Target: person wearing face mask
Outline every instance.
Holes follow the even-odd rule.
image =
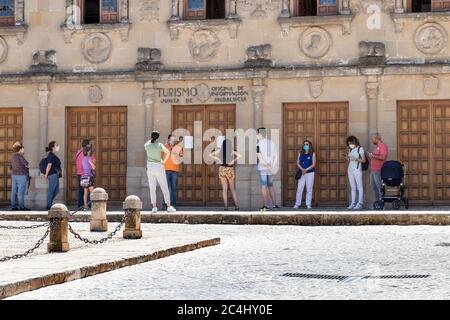
[[[312,199],[313,193],[314,179],[316,163],[316,155],[313,148],[311,141],[305,140],[301,151],[298,156],[297,165],[302,174],[300,179],[298,181],[298,185],[295,204],[294,209],[299,209],[301,206],[301,202],[305,185],[307,190],[305,202],[306,202],[307,209],[311,209]]]
[[[183,159],[183,150],[181,145],[184,137],[179,137],[179,142],[174,135],[170,134],[168,137],[168,140],[165,146],[170,152],[170,155],[164,165],[166,174],[167,181],[170,192],[171,202],[172,206],[176,207],[177,201],[177,188],[178,174],[180,170],[180,165]],[[163,210],[167,210],[167,205],[163,203]]]
[[[371,136],[372,143],[376,146],[372,153],[368,153],[371,160],[370,166],[371,166],[370,180],[371,186],[374,196],[374,201],[380,200],[381,195],[380,194],[381,182],[382,184],[381,175],[381,169],[388,156],[388,146],[383,142],[380,133],[376,133]]]
[[[45,151],[48,152],[47,159],[47,166],[45,174],[45,178],[48,179],[47,205],[47,210],[49,210],[53,204],[54,200],[59,192],[59,178],[62,177],[61,162],[56,153],[60,152],[60,147],[55,141],[51,141],[46,148]]]
[[[12,172],[12,179],[11,202],[11,207],[13,211],[28,211],[31,210],[25,207],[25,195],[29,174],[29,165],[27,160],[25,159],[24,154],[25,150],[23,144],[20,142],[15,142],[13,146],[13,151],[14,153],[10,162],[10,168]],[[17,197],[19,206],[17,207],[16,203]]]
[[[361,147],[358,139],[354,135],[347,138],[348,153],[344,155],[349,161],[348,170],[348,176],[349,182],[351,189],[351,203],[347,209],[352,210],[359,210],[363,208],[363,198],[364,194],[363,185],[363,178],[362,163],[366,162],[365,153],[363,147]],[[358,202],[356,202],[356,192],[358,192]]]

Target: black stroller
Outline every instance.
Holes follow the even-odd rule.
[[[385,162],[381,170],[381,175],[382,183],[380,192],[381,196],[381,199],[374,202],[374,209],[379,210],[383,210],[385,202],[391,202],[393,210],[399,210],[403,202],[405,209],[408,209],[408,200],[405,196],[406,187],[405,178],[405,174],[404,165],[398,161],[392,160]]]

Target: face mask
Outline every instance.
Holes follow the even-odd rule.
[[[173,144],[176,142],[176,139],[173,137],[170,138],[170,143]]]
[[[349,146],[352,150],[353,148],[354,150],[355,146],[354,144],[350,144]]]
[[[21,154],[24,154],[25,153],[25,149],[23,147],[20,151]]]
[[[60,150],[60,146],[59,145],[55,147],[55,152],[59,152]]]
[[[308,145],[304,145],[303,148],[305,151],[309,151],[310,150],[310,146]]]

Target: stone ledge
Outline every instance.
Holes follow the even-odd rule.
[[[431,22],[445,22],[450,21],[450,12],[430,12],[408,13],[397,13],[393,12],[390,14],[391,18],[394,23],[395,31],[398,32],[403,32],[404,23],[408,21],[419,21],[420,23]]]
[[[242,21],[238,18],[227,18],[225,19],[216,19],[194,20],[178,20],[180,19],[168,20],[167,22],[168,28],[169,26],[171,40],[178,40],[180,30],[195,30],[205,28],[210,29],[217,32],[224,29],[228,30],[231,39],[236,39],[237,37],[238,29]]]
[[[314,26],[340,26],[342,30],[342,35],[346,35],[351,34],[351,24],[355,16],[352,14],[340,14],[342,15],[322,16],[313,16],[289,17],[279,17],[278,21],[281,27],[283,36],[287,36],[292,28],[306,28]]]
[[[185,253],[191,251],[220,244],[220,238],[214,238],[203,240],[158,250],[150,253],[137,255],[125,258],[105,259],[101,262],[73,268],[59,272],[50,273],[35,277],[31,277],[9,282],[8,280],[0,281],[0,299],[2,299],[28,291],[34,290],[48,286],[59,284],[88,277],[102,273],[107,272],[134,265],[143,263],[181,253]],[[71,251],[59,255],[69,256]],[[16,267],[18,273],[21,267]],[[17,265],[11,264],[11,268]],[[132,241],[127,239],[127,242]]]
[[[132,24],[126,21],[124,22],[109,23],[93,24],[86,24],[70,26],[66,24],[61,25],[61,29],[63,33],[65,43],[70,44],[72,41],[72,37],[77,34],[87,34],[97,32],[119,32],[121,37],[122,42],[127,42],[129,39],[129,32]]]
[[[16,38],[16,41],[18,45],[22,45],[24,40],[25,34],[27,33],[28,29],[28,25],[23,24],[25,25],[5,26],[0,26],[0,36],[11,36]]]

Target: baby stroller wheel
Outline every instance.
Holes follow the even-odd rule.
[[[394,200],[392,203],[392,208],[395,210],[399,210],[401,206],[401,201],[399,200]]]
[[[379,200],[378,200],[374,202],[373,207],[376,210],[383,210],[384,206],[384,205],[383,201]]]

